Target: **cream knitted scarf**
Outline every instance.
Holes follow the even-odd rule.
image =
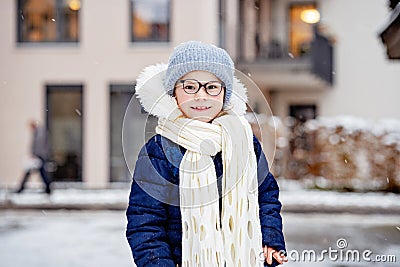
[[[179,166],[180,174],[180,204],[182,219],[182,266],[188,267],[197,266],[241,266],[246,267],[263,266],[263,262],[258,259],[259,252],[262,251],[262,241],[259,216],[258,196],[257,165],[253,145],[253,137],[250,125],[243,116],[225,115],[215,119],[212,123],[208,123],[182,118],[171,120],[161,118],[155,131],[187,149]],[[212,158],[218,151],[222,151],[223,170],[222,183],[222,209],[220,218],[216,172]]]

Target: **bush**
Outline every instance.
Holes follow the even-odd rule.
[[[400,192],[400,120],[386,120],[374,122],[348,116],[344,117],[320,118],[302,123],[288,117],[281,125],[285,125],[286,129],[277,139],[286,138],[287,142],[278,141],[276,155],[281,158],[274,162],[273,171],[276,176],[281,176],[292,179],[307,179],[313,181],[313,187],[323,189],[330,189],[350,191],[381,191]],[[288,145],[279,146],[280,143]]]

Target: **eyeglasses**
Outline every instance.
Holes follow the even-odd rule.
[[[218,96],[222,91],[222,89],[226,87],[224,83],[223,82],[215,81],[210,81],[206,83],[203,84],[198,81],[195,79],[186,79],[184,80],[179,80],[178,82],[182,84],[182,89],[188,94],[195,94],[203,87],[204,87],[207,94],[211,96]]]

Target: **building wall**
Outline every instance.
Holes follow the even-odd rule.
[[[272,103],[274,113],[282,117],[287,116],[289,104],[298,104],[302,102],[308,104],[313,101],[317,106],[319,116],[351,115],[373,120],[388,118],[400,118],[400,109],[396,108],[400,98],[400,62],[387,60],[385,49],[378,37],[381,28],[389,17],[389,11],[386,0],[373,1],[353,0],[349,1],[339,0],[335,1],[319,1],[318,6],[321,13],[321,23],[326,26],[326,33],[335,39],[334,50],[335,80],[333,86],[320,92],[305,92],[301,87],[297,92],[289,91],[274,92]]]
[[[347,114],[374,119],[390,117],[400,118],[400,109],[396,108],[400,98],[400,62],[387,60],[385,49],[378,37],[381,28],[389,17],[388,1],[384,0],[374,1],[353,0],[351,1],[340,0],[336,1],[321,1],[321,7],[323,16],[323,22],[329,26],[330,30],[337,40],[335,48],[336,81],[334,86],[322,97],[320,103],[321,115],[330,116],[341,114]]]
[[[150,64],[166,61],[174,46],[184,40],[197,39],[217,44],[219,28],[218,17],[218,0],[189,1],[185,0],[172,0],[171,43],[161,44],[152,43],[132,44],[129,39],[129,0],[110,1],[102,0],[82,0],[82,7],[80,15],[80,41],[77,45],[71,44],[17,44],[16,39],[17,19],[16,0],[2,0],[0,4],[0,33],[2,37],[0,44],[0,108],[0,121],[3,130],[0,136],[0,187],[15,185],[22,175],[22,160],[29,152],[30,134],[27,127],[28,120],[34,118],[44,122],[46,117],[45,102],[45,84],[84,84],[83,139],[83,180],[88,187],[106,187],[109,180],[109,84],[113,82],[124,83],[133,83],[142,68]],[[327,26],[329,33],[336,39],[335,48],[335,85],[324,91],[312,92],[301,89],[294,91],[274,91],[271,95],[271,104],[275,114],[283,117],[287,115],[289,104],[308,104],[315,100],[320,116],[331,116],[345,114],[369,118],[400,117],[400,109],[395,108],[400,98],[400,63],[396,60],[391,62],[386,59],[385,50],[377,36],[380,28],[388,17],[387,1],[342,0],[318,1],[323,23]],[[281,22],[278,27],[271,29],[271,35],[283,40],[287,38],[287,19],[285,11],[289,1],[273,0],[272,8],[276,8],[272,14],[273,20]],[[238,22],[231,16],[227,16],[226,47],[236,59],[238,50],[236,46],[238,39],[242,38],[238,32]],[[238,13],[238,3],[226,5],[230,12]],[[195,18],[184,13],[188,10],[194,10],[201,15]]]
[[[17,19],[16,0],[2,0],[0,4],[0,31],[2,38],[0,42],[0,86],[1,90],[0,105],[0,121],[3,130],[0,139],[0,187],[15,186],[22,174],[22,160],[29,154],[30,134],[27,124],[29,119],[37,119],[44,123],[46,116],[46,84],[83,84],[83,180],[88,187],[106,187],[109,180],[109,86],[111,82],[132,83],[143,68],[150,64],[167,61],[169,55],[175,45],[185,40],[196,39],[217,44],[218,38],[218,0],[196,1],[196,14],[202,14],[202,17],[196,18],[181,12],[194,9],[193,1],[179,0],[172,0],[171,42],[162,44],[153,43],[137,44],[130,43],[129,34],[130,27],[129,0],[108,1],[104,0],[82,0],[82,7],[80,11],[80,42],[76,44],[17,44],[16,39]]]

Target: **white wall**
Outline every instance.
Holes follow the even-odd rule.
[[[371,1],[359,0],[336,0],[334,1],[320,1],[321,10],[323,22],[328,25],[331,32],[337,40],[335,47],[335,63],[336,67],[335,86],[322,96],[319,106],[321,115],[328,116],[343,114],[348,114],[373,119],[378,119],[388,117],[400,118],[400,111],[398,107],[400,96],[400,61],[390,61],[386,59],[385,49],[378,36],[381,27],[389,17],[387,4],[386,0]]]
[[[331,35],[336,41],[334,45],[334,84],[331,88],[312,92],[303,88],[287,91],[279,91],[273,94],[271,105],[276,115],[284,117],[288,115],[289,105],[294,104],[317,104],[318,115],[324,116],[351,115],[373,120],[385,118],[400,118],[400,109],[396,108],[400,98],[400,61],[391,61],[386,58],[386,50],[378,37],[378,33],[389,18],[389,11],[386,0],[373,1],[357,0],[346,1],[342,0],[319,1],[317,5],[321,13],[321,23],[326,26],[327,33]],[[283,13],[284,8],[288,7],[288,3],[281,2],[278,9]],[[286,30],[282,28],[278,32],[286,34]]]
[[[80,18],[80,44],[24,44],[20,45],[16,44],[17,14],[15,0],[1,0],[0,5],[0,58],[1,62],[0,69],[0,121],[2,128],[0,139],[0,186],[15,186],[22,174],[22,158],[29,153],[30,135],[26,124],[30,118],[45,120],[45,85],[49,83],[56,84],[80,83],[84,86],[83,120],[84,124],[83,149],[83,179],[89,187],[104,187],[108,184],[109,160],[109,84],[113,82],[132,83],[144,66],[160,62],[166,62],[174,46],[184,40],[197,39],[216,44],[218,40],[218,0],[195,1],[173,0],[171,28],[171,43],[163,44],[148,43],[144,44],[131,44],[129,38],[130,23],[129,10],[129,0],[108,1],[104,0],[83,0]],[[199,17],[195,17],[181,14],[185,10],[195,10]]]

